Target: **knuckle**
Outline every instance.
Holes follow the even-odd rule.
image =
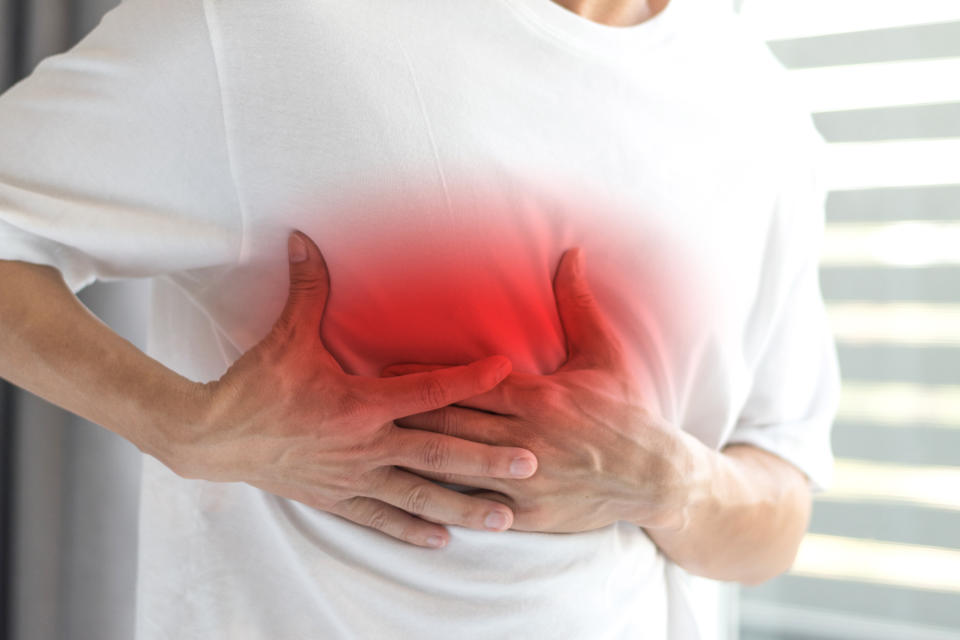
[[[369,510],[365,519],[365,524],[371,528],[383,531],[387,529],[389,522],[389,516],[385,507],[379,506],[372,506]]]
[[[339,470],[329,474],[324,474],[322,480],[318,479],[324,483],[330,492],[344,496],[354,494],[357,482],[354,475],[345,470]]]
[[[430,438],[423,446],[421,454],[421,458],[424,465],[428,470],[435,471],[444,471],[450,462],[451,454],[450,448],[445,441],[439,438]]]
[[[443,410],[437,411],[437,427],[439,432],[443,434],[452,436],[455,435],[458,430],[458,422],[454,415],[454,411]]]
[[[322,293],[325,288],[325,284],[319,278],[304,276],[292,278],[290,285],[290,292],[298,294],[311,296],[315,294]]]
[[[409,458],[397,433],[403,431],[399,428],[379,428],[371,432],[366,433],[365,441],[359,445],[358,453],[362,455],[364,467],[371,471],[367,474],[371,479],[365,481],[364,485],[382,490],[386,483],[384,472],[394,465],[404,466]]]
[[[509,468],[510,460],[506,459],[506,454],[500,454],[495,451],[489,451],[488,453],[479,457],[476,464],[478,475],[485,476],[493,475],[496,470]]]
[[[577,289],[568,293],[568,302],[573,306],[579,309],[584,309],[592,307],[594,304],[594,299],[592,294],[589,290],[581,289]]]
[[[352,490],[357,493],[373,496],[382,496],[386,494],[389,486],[389,476],[385,468],[379,468],[369,472],[360,474],[354,478]]]
[[[523,388],[515,384],[509,384],[498,387],[497,391],[506,407],[516,407],[523,401],[524,395]]]
[[[418,485],[410,490],[406,495],[404,499],[404,509],[411,513],[420,514],[424,514],[430,503],[430,493],[426,485]]]
[[[542,384],[531,390],[531,399],[537,406],[542,408],[555,406],[558,402],[559,398],[559,391],[554,385],[548,384]]]
[[[448,395],[446,387],[440,379],[436,376],[429,376],[421,383],[420,392],[420,396],[423,403],[429,406],[439,407],[448,404]]]

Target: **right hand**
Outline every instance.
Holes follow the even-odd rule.
[[[218,380],[203,385],[204,416],[169,449],[166,464],[182,477],[227,482],[242,481],[268,492],[326,511],[418,546],[443,547],[450,537],[443,523],[490,531],[503,531],[511,527],[514,515],[505,504],[449,490],[406,469],[435,473],[502,478],[525,478],[534,474],[537,462],[532,452],[522,448],[492,446],[440,434],[397,427],[393,420],[447,406],[495,388],[510,372],[510,361],[499,355],[462,366],[392,378],[370,378],[346,374],[320,339],[320,327],[330,286],[326,264],[318,248],[307,236],[296,231],[289,239],[290,290],[286,305],[267,337],[241,357]]]

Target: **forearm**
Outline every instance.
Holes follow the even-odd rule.
[[[648,529],[647,534],[672,561],[694,574],[719,580],[757,584],[782,573],[792,566],[801,540],[808,526],[811,506],[811,497],[805,476],[793,466],[774,455],[750,445],[731,445],[719,453],[703,447],[701,467],[707,469],[689,506],[687,524],[678,531]]]
[[[0,377],[112,431],[131,441],[143,451],[156,455],[162,453],[164,439],[161,427],[175,427],[179,422],[188,420],[198,385],[165,367],[119,336],[86,309],[67,287],[58,271],[52,267],[0,259]]]

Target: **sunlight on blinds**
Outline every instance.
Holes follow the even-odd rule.
[[[928,385],[904,383],[869,383],[849,381],[843,385],[837,419],[841,422],[865,422],[878,426],[910,427],[919,423],[929,426],[960,429],[960,385]]]
[[[960,346],[960,304],[890,303],[831,303],[828,308],[832,328],[836,339],[848,344],[864,344],[877,343],[894,344],[945,345]]]
[[[828,223],[821,249],[821,267],[851,266],[904,266],[913,267],[939,265],[960,265],[960,221],[940,222],[914,221],[903,221],[886,223]],[[960,155],[956,162],[960,165]]]
[[[872,142],[844,143],[832,143],[828,145],[825,157],[825,180],[828,190],[845,190],[897,186],[939,185],[960,183],[960,138],[942,138],[937,139],[903,140],[888,140]]]
[[[960,492],[956,491],[960,484],[960,468],[923,465],[908,465],[847,459],[836,459],[834,474],[834,486],[827,491],[817,496],[817,500],[834,501],[876,501],[906,503],[960,511]]]
[[[815,534],[809,534],[803,541],[794,566],[793,574],[832,579],[848,579],[920,589],[928,589],[960,593],[960,551],[940,548]]]

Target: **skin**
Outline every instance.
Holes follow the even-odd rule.
[[[567,342],[568,358],[558,370],[547,376],[513,373],[492,390],[449,407],[403,418],[396,423],[406,428],[442,433],[471,440],[528,448],[537,455],[541,469],[527,480],[474,479],[448,474],[428,474],[432,479],[475,487],[478,495],[505,502],[515,514],[514,529],[544,532],[586,531],[621,521],[636,523],[675,563],[696,574],[716,579],[756,584],[785,571],[791,565],[808,522],[811,498],[806,477],[789,463],[750,445],[732,445],[718,452],[645,410],[642,396],[632,382],[620,344],[600,310],[583,275],[582,251],[570,250],[562,257],[554,283],[556,302]],[[443,365],[401,364],[384,368],[384,376],[440,370]]]
[[[552,0],[556,3],[585,18],[598,23],[613,26],[632,26],[649,19],[661,11],[667,6],[669,0]]]
[[[440,408],[491,389],[510,372],[509,360],[498,356],[448,370],[390,379],[346,375],[323,345],[318,332],[330,282],[318,248],[304,235],[291,236],[290,289],[287,304],[267,337],[231,365],[220,379],[203,384],[189,380],[151,359],[100,322],[73,295],[55,268],[16,261],[0,262],[0,377],[119,434],[184,478],[245,483],[337,515],[416,545],[435,547],[447,544],[450,534],[439,522],[490,531],[503,531],[512,525],[512,511],[499,501],[448,490],[411,471],[465,474],[478,477],[528,477],[536,470],[537,458],[524,448],[493,446],[422,431],[405,430],[392,423],[394,418]]]

